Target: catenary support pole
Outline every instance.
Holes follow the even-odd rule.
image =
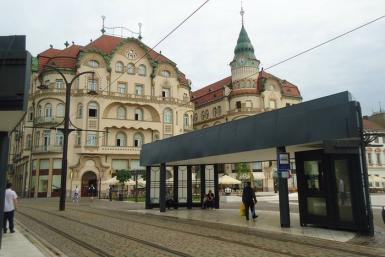
[[[281,227],[290,227],[290,213],[289,204],[288,189],[288,185],[287,178],[283,178],[281,172],[278,171],[279,195],[279,199],[280,219]],[[277,166],[278,164],[278,154],[281,153],[285,153],[286,151],[285,147],[284,146],[282,147],[277,147]],[[278,166],[277,169],[278,170]]]

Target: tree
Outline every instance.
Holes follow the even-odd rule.
[[[247,164],[248,163],[236,163],[235,165],[235,169],[237,174],[237,178],[243,180],[244,180],[245,177],[244,176],[249,173],[249,168]]]
[[[122,191],[121,192],[119,195],[119,199],[122,200],[123,200],[123,195],[124,183],[130,179],[131,178],[131,174],[130,170],[124,169],[120,170],[117,170],[116,173],[116,178],[121,184]]]

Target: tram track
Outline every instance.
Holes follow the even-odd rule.
[[[124,217],[118,217],[115,215],[110,215],[102,213],[99,213],[105,210],[97,208],[90,208],[90,210],[86,210],[75,208],[66,208],[76,212],[84,213],[126,221],[146,226],[159,228],[168,231],[173,231],[199,237],[207,238],[211,240],[216,240],[224,243],[233,244],[240,246],[252,248],[276,254],[291,256],[308,256],[305,254],[292,253],[287,250],[281,251],[283,250],[274,249],[268,246],[256,245],[252,243],[225,238],[224,237],[211,234],[206,234],[194,232],[176,228],[172,228],[140,221]],[[301,245],[309,247],[323,248],[340,253],[362,256],[369,256],[371,257],[378,256],[378,254],[366,253],[359,251],[347,249],[342,249],[337,246],[332,247],[324,244],[323,245],[284,239],[263,233],[262,237],[254,234],[254,236],[266,239],[267,236],[269,240],[281,241],[279,242]],[[100,230],[128,239],[137,241],[159,249],[159,245],[146,241],[132,237],[127,235],[85,222],[80,221],[66,216],[53,213],[49,211],[28,207],[35,210],[59,217]],[[187,254],[173,250],[172,253],[181,256],[192,256]],[[226,229],[220,228],[224,235],[228,232],[237,233],[241,233]],[[184,224],[192,225],[191,223],[177,219],[172,221]],[[169,248],[160,247],[164,250],[171,253]],[[207,229],[207,226],[192,224],[195,226],[200,226],[203,228]],[[116,211],[122,214],[126,214],[128,212]],[[156,217],[159,218],[166,218],[164,217]]]
[[[38,211],[54,216],[58,217],[87,226],[112,234],[147,245],[179,256],[191,257],[192,255],[187,254],[182,252],[167,248],[151,242],[136,238],[114,231],[98,226],[91,224],[87,222],[83,222],[70,217],[54,213],[49,211],[31,207],[23,207],[33,210]],[[153,225],[132,220],[122,219],[123,220],[129,221],[141,224],[155,227],[167,230],[172,230],[178,232],[206,238],[213,240],[240,245],[252,248],[271,253],[281,255],[297,257],[306,255],[291,254],[286,251],[282,251],[274,249],[267,247],[257,247],[250,243],[243,242],[230,240],[219,237],[211,236],[206,236],[202,234],[191,232],[187,232],[182,230],[172,229],[167,229],[167,227]],[[94,214],[95,215],[104,216],[112,218],[119,219],[119,218],[114,217],[107,215],[96,214],[91,212],[76,209],[72,208],[66,208],[71,210]]]
[[[192,235],[194,236],[198,236],[225,242],[228,243],[233,243],[248,247],[255,248],[266,251],[293,256],[300,256],[296,254],[290,254],[286,252],[280,251],[266,247],[256,246],[250,243],[234,240],[233,240],[219,236],[211,235],[205,235],[205,234],[188,231],[181,229],[168,227],[140,221],[126,217],[119,217],[107,214],[101,213],[95,213],[95,211],[107,211],[100,208],[88,208],[91,210],[89,211],[82,209],[74,208],[70,208],[71,210],[110,218],[118,219],[141,224],[171,231],[179,232]],[[336,246],[325,245],[324,242],[319,242],[317,243],[305,241],[298,241],[296,237],[296,239],[290,239],[287,237],[280,234],[279,237],[275,235],[268,233],[258,231],[254,231],[255,233],[250,232],[252,231],[246,231],[250,234],[258,238],[262,238],[278,241],[285,243],[290,243],[319,248],[321,247],[327,249],[344,253],[349,253],[355,255],[371,257],[378,257],[378,254],[366,253],[349,248],[344,247],[344,249],[341,249],[342,243],[337,242],[333,242]],[[193,221],[193,225],[190,220],[172,219],[173,222],[197,226],[207,229],[207,224],[203,225]],[[219,230],[223,230],[225,235],[226,232],[239,233],[239,231],[235,231],[231,229],[223,227],[214,229]],[[165,220],[170,221],[170,217],[160,216],[156,215],[156,218]],[[127,214],[128,213],[120,210],[113,210],[116,212],[123,214]],[[350,246],[359,248],[363,246],[354,245]],[[313,239],[312,240],[323,241],[325,240]],[[139,215],[134,213],[129,213],[132,215]],[[155,216],[151,214],[146,214],[149,215]]]
[[[74,237],[69,234],[62,231],[34,217],[19,210],[18,211],[18,215],[22,215],[33,221],[38,224],[58,234],[63,237],[80,246],[94,253],[99,256],[106,257],[112,257],[114,256],[110,254],[98,248],[97,248],[90,244],[82,240],[80,240]]]

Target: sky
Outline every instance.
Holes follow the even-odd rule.
[[[102,15],[106,16],[105,23],[107,27],[122,26],[137,31],[139,22],[143,23],[142,30],[143,42],[152,47],[178,24],[206,0],[143,0],[139,1],[123,0],[69,0],[65,1],[45,0],[16,0],[10,1],[0,0],[0,35],[19,35],[23,34],[27,36],[27,49],[35,56],[48,48],[51,43],[56,48],[62,49],[66,41],[84,45],[101,36]],[[317,1],[301,0],[271,0],[267,1],[243,0],[245,15],[245,26],[254,47],[256,56],[261,62],[261,67],[268,67],[300,52],[385,14],[385,0],[321,0]],[[364,114],[370,115],[374,111],[385,110],[385,18],[366,27],[267,71],[298,86],[304,101],[348,90],[361,104]],[[230,75],[230,64],[241,26],[240,0],[210,0],[206,5],[154,50],[159,51],[175,62],[179,68],[192,82],[193,91],[224,78]],[[114,30],[119,36],[121,31]]]

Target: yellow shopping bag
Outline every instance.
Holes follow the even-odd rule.
[[[240,208],[240,216],[245,216],[246,214],[245,206],[242,202]]]

